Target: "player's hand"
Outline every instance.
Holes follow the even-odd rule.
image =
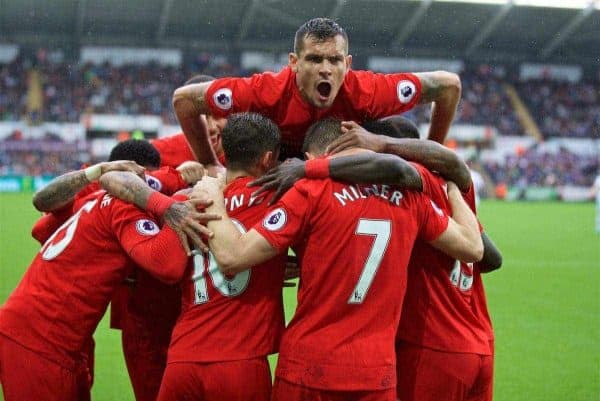
[[[213,202],[197,198],[175,203],[168,208],[164,215],[164,220],[178,235],[186,254],[191,255],[191,250],[189,246],[188,238],[199,248],[207,252],[209,249],[202,237],[209,238],[214,234],[205,226],[208,221],[221,219],[221,215],[201,212],[196,209],[200,206],[207,207]]]
[[[281,198],[285,192],[293,186],[295,182],[305,177],[305,162],[296,158],[288,159],[283,163],[267,172],[265,175],[249,183],[248,186],[262,186],[252,196],[257,196],[267,191],[275,190],[274,194],[269,201],[269,205],[271,205]]]
[[[297,256],[293,255],[288,255],[286,265],[284,276],[284,280],[283,287],[296,287],[296,282],[291,282],[288,280],[293,280],[299,278],[300,272],[300,268],[298,264],[298,260]]]
[[[215,178],[208,175],[204,175],[201,180],[196,183],[193,188],[190,198],[206,199],[210,199],[214,201],[222,200],[222,195],[223,189],[225,185],[225,180],[223,175],[219,175]]]
[[[198,162],[194,161],[186,161],[178,166],[176,169],[181,175],[184,181],[189,184],[194,184],[202,178],[202,176],[206,174],[206,170],[202,164]]]
[[[137,175],[143,179],[145,178],[144,175],[145,168],[139,165],[133,161],[125,160],[116,160],[118,161],[103,162],[99,163],[101,171],[101,175],[110,171],[126,171],[131,172]]]
[[[327,147],[326,152],[328,154],[335,154],[349,148],[358,147],[371,150],[379,153],[383,151],[385,147],[385,143],[384,138],[368,131],[353,121],[345,121],[341,123],[343,135],[336,139]]]

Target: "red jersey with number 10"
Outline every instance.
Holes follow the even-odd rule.
[[[492,352],[490,346],[491,323],[485,307],[485,297],[477,264],[462,263],[437,250],[426,243],[420,241],[415,245],[409,266],[408,287],[406,294],[397,339],[441,351],[471,353],[489,356]],[[447,195],[447,185],[443,178],[430,172],[421,166],[416,165],[422,177],[424,185],[423,193],[429,196],[447,213],[451,213],[451,207]],[[474,189],[472,185],[470,191],[464,195],[465,200],[475,213]]]
[[[396,385],[394,340],[406,284],[406,269],[413,244],[417,238],[429,241],[436,239],[447,227],[448,217],[433,205],[430,199],[419,193],[399,190],[386,185],[350,185],[329,180],[301,180],[291,188],[258,225],[253,227],[276,248],[283,250],[292,245],[299,257],[301,269],[297,309],[283,336],[276,375],[290,382],[317,389],[356,391],[390,389]]]
[[[284,325],[282,286],[287,255],[284,251],[282,254],[260,265],[230,277],[224,276],[219,270],[214,257],[210,254],[197,253],[190,262],[182,283],[182,312],[174,328],[167,362],[216,362],[247,359],[264,356],[277,352]],[[228,214],[240,230],[244,232],[262,219],[267,208],[265,199],[269,197],[270,192],[258,198],[251,197],[255,189],[246,186],[254,177],[243,177],[235,180],[227,186],[224,192]]]
[[[280,129],[282,137],[282,154],[289,156],[300,153],[306,131],[312,123],[324,118],[332,117],[342,120],[351,120],[361,123],[367,120],[373,120],[408,111],[418,104],[421,94],[421,83],[417,76],[409,73],[381,74],[370,72],[349,70],[331,108],[322,109],[312,106],[302,98],[296,82],[296,75],[289,66],[277,73],[267,72],[254,75],[248,78],[221,78],[214,81],[208,89],[205,99],[210,108],[211,114],[217,117],[225,117],[231,113],[251,111],[259,113],[273,120]]]

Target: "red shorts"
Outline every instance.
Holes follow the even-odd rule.
[[[393,388],[385,390],[359,391],[337,391],[315,389],[292,383],[278,377],[276,377],[273,389],[273,393],[271,401],[304,401],[308,400],[313,401],[396,401],[396,390]]]
[[[160,385],[166,366],[167,354],[172,328],[164,326],[161,319],[151,320],[141,318],[131,313],[126,313],[121,317],[122,343],[124,356],[134,393],[137,401],[155,401],[159,391]]]
[[[269,401],[272,387],[270,369],[266,357],[247,360],[211,363],[176,362],[167,364],[157,401],[190,401],[194,400],[211,401]]]
[[[492,401],[493,355],[482,355],[466,353],[454,353],[439,351],[403,342],[398,344],[396,348],[397,356],[397,369],[398,399],[408,401]]]
[[[0,382],[2,386],[5,401],[41,400],[48,401],[78,401],[78,387],[76,374],[69,370],[40,356],[36,352],[32,351],[0,333]]]

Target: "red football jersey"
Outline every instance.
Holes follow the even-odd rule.
[[[104,313],[112,294],[128,273],[127,264],[132,259],[158,276],[172,279],[183,272],[187,259],[177,235],[168,227],[161,230],[147,215],[133,206],[113,198],[100,191],[89,196],[81,208],[49,238],[31,264],[17,287],[0,310],[0,333],[69,369],[73,369],[86,342],[91,336]]]
[[[153,171],[149,171],[145,173],[146,182],[151,188],[164,194],[170,196],[178,191],[189,187],[188,183],[183,179],[179,171],[174,168],[169,166],[165,166]]]
[[[391,389],[396,385],[394,340],[406,284],[406,269],[413,244],[416,239],[434,240],[447,228],[448,218],[441,210],[435,209],[431,200],[419,193],[399,190],[387,185],[352,185],[326,180],[300,180],[254,228],[276,248],[283,250],[292,244],[299,258],[301,268],[297,310],[283,335],[276,374],[287,381],[318,389],[355,391]]]
[[[196,161],[196,160],[183,133],[173,135],[154,139],[149,142],[157,149],[161,157],[161,167],[169,166],[175,168],[186,161]],[[217,155],[219,162],[223,165],[225,165],[225,159],[223,153]]]
[[[277,352],[284,325],[282,294],[282,286],[287,255],[284,251],[282,254],[260,265],[231,277],[224,276],[219,270],[214,257],[210,254],[197,253],[190,261],[182,286],[182,312],[174,328],[167,362],[214,362],[247,359],[264,356]],[[245,186],[253,177],[237,178],[227,186],[224,192],[228,214],[241,231],[245,231],[261,220],[267,208],[265,197],[255,198],[251,196],[255,189]]]
[[[368,71],[349,71],[332,106],[326,109],[319,109],[306,102],[302,97],[296,83],[296,74],[287,66],[278,73],[268,72],[254,75],[248,78],[223,78],[213,81],[206,94],[206,100],[213,116],[224,117],[231,113],[249,111],[257,112],[273,120],[281,130],[282,138],[282,153],[286,155],[296,155],[300,152],[305,133],[311,124],[323,118],[333,117],[343,120],[351,120],[361,123],[367,120],[380,118],[404,112],[414,107],[418,102],[421,95],[421,83],[417,76],[408,73],[386,74],[379,74]]]
[[[483,287],[479,284],[473,287],[474,281],[481,281],[479,269],[471,264],[462,263],[437,250],[426,243],[419,241],[414,248],[409,265],[408,285],[397,336],[399,340],[442,351],[472,353],[487,355],[491,354],[486,319],[479,310],[478,299],[483,297]],[[453,213],[447,195],[447,185],[444,179],[430,172],[421,166],[417,166],[424,183],[423,193],[427,195],[448,214]],[[464,197],[471,209],[475,211],[475,202],[473,185],[470,190]]]

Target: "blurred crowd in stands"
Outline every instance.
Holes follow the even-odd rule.
[[[0,121],[13,121],[25,118],[34,121],[67,122],[79,122],[83,113],[145,114],[160,115],[166,124],[177,124],[171,105],[172,91],[194,74],[201,73],[216,76],[243,76],[252,73],[225,61],[216,62],[212,56],[204,53],[183,67],[168,67],[155,64],[115,66],[111,65],[73,64],[38,59],[33,62],[19,57],[9,64],[0,65]],[[524,131],[505,88],[507,84],[513,85],[536,121],[544,137],[573,137],[600,138],[600,94],[598,83],[563,83],[547,80],[521,82],[506,78],[504,72],[486,65],[461,73],[463,92],[455,123],[495,126],[501,135],[522,136]],[[546,186],[571,185],[590,185],[599,168],[599,157],[582,157],[562,148],[557,154],[541,153],[534,147],[522,153],[507,156],[504,162],[490,162],[483,165],[485,172],[494,182],[514,186],[542,185]],[[64,146],[54,152],[44,145],[45,151],[31,150],[42,142],[31,141],[29,146],[10,145],[22,139],[10,137],[0,142],[0,175],[17,174],[37,175],[44,174],[57,174],[78,167],[89,158],[84,145]],[[33,115],[29,112],[32,80],[38,80],[41,107]],[[420,124],[429,121],[430,107],[418,107],[406,115]],[[42,143],[52,143],[57,138],[44,138]],[[36,71],[38,76],[32,76],[31,71]]]

